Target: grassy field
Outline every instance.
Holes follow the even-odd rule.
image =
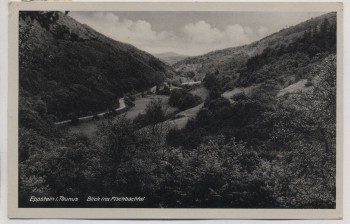
[[[200,109],[203,107],[204,103],[202,103],[194,107],[183,111],[179,113],[174,116],[174,119],[170,119],[165,122],[167,122],[173,127],[178,127],[176,128],[181,129],[185,127],[189,119],[195,118]],[[208,90],[204,87],[202,86],[190,91],[193,95],[196,95],[202,98],[203,102],[206,99],[209,94]]]
[[[286,88],[283,89],[278,92],[277,96],[281,96],[287,93],[294,93],[300,91],[304,91],[310,88],[311,87],[307,87],[304,85],[308,82],[306,81],[308,80],[304,79],[291,85],[286,87]]]
[[[147,106],[152,100],[156,100],[160,99],[165,109],[167,114],[173,114],[177,109],[168,105],[169,96],[161,95],[152,95],[142,98],[137,98],[134,102],[135,106],[131,108],[126,112],[118,116],[125,116],[129,119],[135,119],[139,114],[144,112]],[[97,121],[90,121],[79,124],[75,126],[71,126],[67,127],[68,133],[73,134],[81,134],[91,139],[96,135],[95,133],[99,124],[103,122],[104,119]],[[166,121],[172,126],[176,126],[178,128],[182,128],[186,125],[188,120],[195,117],[198,112],[202,107],[203,103],[199,105],[181,112],[175,115],[175,119],[170,119]],[[192,94],[200,96],[204,101],[208,94],[208,90],[202,86],[191,91]]]
[[[78,125],[66,127],[69,134],[81,134],[91,139],[95,136],[95,133],[97,129],[98,124],[100,124],[105,119],[102,119],[98,121],[90,121],[78,124]]]
[[[237,88],[232,89],[234,90],[227,91],[222,94],[223,97],[228,99],[232,104],[233,102],[233,100],[231,98],[233,95],[244,92],[247,96],[251,96],[253,91],[257,86],[249,86],[251,87],[241,88],[243,87]]]
[[[309,89],[312,87],[306,87],[305,85],[307,81],[308,80],[304,79],[291,85],[283,89],[278,92],[277,96],[281,96],[287,93],[294,93],[300,91],[304,91]],[[222,95],[224,97],[228,99],[232,104],[233,102],[233,100],[231,98],[233,95],[244,92],[246,95],[251,96],[255,88],[256,88],[260,85],[257,85],[248,87],[244,88],[236,88],[232,90],[224,92]]]
[[[144,98],[137,98],[134,103],[135,103],[135,106],[131,108],[124,114],[126,114],[126,118],[131,119],[135,119],[139,114],[144,112],[146,108],[147,104],[149,104],[152,100],[156,100],[160,99],[162,102],[162,103],[168,114],[172,113],[177,109],[169,106],[168,103],[169,96],[161,95],[152,95]]]
[[[134,102],[135,106],[131,108],[126,112],[118,116],[126,116],[126,118],[131,119],[132,119],[136,118],[139,114],[144,112],[146,108],[147,104],[154,100],[160,99],[162,102],[165,109],[166,107],[166,112],[169,114],[173,113],[178,109],[176,108],[168,106],[168,102],[169,96],[159,95],[153,95],[142,98],[137,98]],[[98,121],[90,121],[82,123],[79,124],[75,126],[71,126],[67,127],[67,129],[68,133],[73,134],[82,134],[91,139],[95,136],[95,132],[97,131],[98,124],[99,124],[104,121],[102,119]]]
[[[200,109],[203,107],[204,103],[201,103],[195,107],[185,110],[175,115],[175,119],[170,120],[166,121],[168,122],[172,125],[178,127],[176,128],[181,129],[185,127],[189,119],[195,118]]]

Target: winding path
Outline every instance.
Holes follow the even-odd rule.
[[[119,108],[116,108],[115,111],[117,112],[122,110],[126,108],[126,107],[125,103],[124,98],[120,98],[122,99],[119,99],[119,106],[120,104]],[[79,121],[83,121],[90,120],[95,116],[93,115],[89,115],[91,116],[86,116],[78,118]],[[54,125],[60,125],[67,124],[71,122],[71,120],[64,120],[66,121],[55,122]],[[109,112],[105,112],[97,114],[98,117],[102,116],[108,113]]]

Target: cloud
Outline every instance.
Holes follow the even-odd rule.
[[[266,27],[260,27],[258,31],[254,32],[251,27],[244,27],[238,24],[231,25],[227,25],[224,29],[220,30],[217,28],[213,27],[205,21],[199,21],[199,22],[187,24],[182,28],[182,32],[183,32],[187,40],[197,44],[212,44],[218,46],[225,46],[229,47],[231,46],[235,46],[248,43],[262,37],[268,31]]]
[[[161,41],[172,39],[172,33],[164,31],[157,32],[152,29],[152,25],[148,22],[143,20],[138,20],[134,21],[126,19],[121,19],[116,15],[112,13],[95,12],[88,16],[82,15],[75,15],[74,17],[79,21],[87,24],[95,29],[100,32],[110,37],[119,41],[126,42],[133,44],[139,45],[146,42]]]
[[[188,40],[192,41],[196,43],[205,43],[203,44],[212,43],[222,39],[224,34],[217,29],[212,27],[212,26],[204,21],[200,21],[194,24],[192,23],[185,25],[182,29],[183,33],[184,33]]]
[[[85,23],[96,30],[113,39],[131,44],[143,50],[153,53],[158,53],[172,51],[183,54],[193,55],[198,54],[202,54],[214,50],[246,44],[264,37],[268,32],[267,28],[261,26],[255,29],[238,24],[228,25],[220,29],[203,20],[185,24],[169,30],[155,30],[149,22],[141,19],[137,20],[132,20],[118,17],[116,14],[108,12],[94,12],[89,14],[79,13],[73,14],[73,17],[80,22]]]

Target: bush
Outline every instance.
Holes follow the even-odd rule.
[[[136,99],[136,97],[134,95],[130,94],[126,94],[124,98],[128,98],[132,101],[135,101]]]
[[[136,105],[131,101],[133,100],[128,97],[126,95],[124,98],[124,101],[127,107],[132,107]]]
[[[154,125],[158,123],[163,122],[166,118],[165,112],[162,107],[162,103],[161,100],[153,100],[148,104],[147,105],[144,114],[140,114],[135,118],[134,122],[137,126],[142,127],[144,127],[150,125]]]
[[[313,83],[311,79],[307,79],[307,82],[305,83],[305,87],[308,87],[313,86]]]
[[[170,90],[168,86],[164,85],[163,89],[157,91],[157,94],[162,95],[170,95]]]
[[[202,99],[198,96],[192,94],[182,89],[175,89],[170,93],[169,104],[170,106],[177,107],[181,110],[183,110],[194,107],[202,103]]]
[[[242,92],[240,93],[235,94],[230,98],[234,101],[239,101],[246,100],[249,98],[245,95],[246,94]]]
[[[184,76],[188,78],[193,79],[194,78],[196,74],[192,71],[188,71],[184,73]]]
[[[201,124],[206,124],[206,125],[210,124],[213,119],[213,114],[210,110],[206,108],[203,108],[197,113],[196,120],[197,121]]]
[[[221,95],[221,91],[217,88],[213,88],[209,90],[209,94],[210,98],[215,99],[220,97]]]
[[[171,84],[176,87],[181,87],[181,85],[180,81],[176,80],[173,80]]]
[[[183,132],[183,131],[176,129],[171,129],[166,137],[166,141],[169,145],[174,147],[178,147],[183,144],[184,140],[185,140],[185,136]]]

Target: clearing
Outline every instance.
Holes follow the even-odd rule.
[[[152,96],[147,96],[143,98],[138,98],[133,102],[135,106],[131,108],[126,112],[118,116],[126,116],[126,118],[131,119],[132,119],[136,118],[139,114],[144,112],[148,103],[149,103],[153,100],[161,99],[163,105],[166,109],[167,114],[173,113],[178,109],[176,108],[168,106],[168,102],[169,96],[161,95],[150,95]],[[95,133],[97,130],[98,125],[103,122],[103,118],[99,119],[101,120],[95,121],[93,120],[85,122],[79,123],[78,125],[72,126],[68,126],[67,129],[68,133],[73,134],[82,134],[91,139],[95,136]]]
[[[305,79],[301,80],[300,81],[288,86],[285,88],[279,91],[277,95],[279,97],[285,95],[287,93],[295,93],[301,91],[306,91],[311,88],[312,88],[312,86],[306,87],[305,85],[307,82],[307,80]]]
[[[243,93],[248,96],[251,96],[253,92],[253,90],[257,87],[259,86],[257,85],[253,85],[255,86],[250,86],[245,88],[241,87],[235,88],[233,90],[227,91],[222,94],[222,97],[227,98],[231,103],[235,102],[230,98],[233,96],[239,93]]]
[[[185,127],[189,119],[191,119],[195,118],[197,114],[203,106],[205,104],[203,103],[200,104],[192,108],[182,111],[175,115],[173,119],[170,119],[164,122],[168,122],[173,128],[174,126],[177,127],[179,129],[181,129]],[[204,87],[202,86],[190,91],[193,95],[196,95],[202,98],[203,102],[206,99],[209,94],[208,90]]]

